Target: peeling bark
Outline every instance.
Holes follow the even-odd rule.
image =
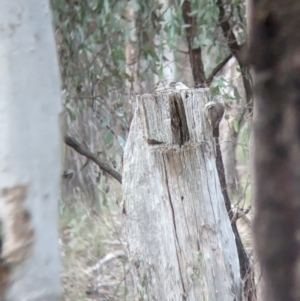
[[[16,264],[26,259],[32,250],[32,246],[34,241],[34,232],[33,227],[31,224],[31,216],[29,211],[25,207],[25,203],[28,193],[28,187],[24,185],[7,188],[0,189],[0,197],[2,201],[2,209],[0,215],[3,227],[3,233],[5,233],[5,247],[1,255],[2,255],[3,262]]]

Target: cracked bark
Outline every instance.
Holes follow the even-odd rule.
[[[241,285],[238,256],[234,237],[226,210],[215,164],[215,153],[210,127],[203,115],[203,108],[207,100],[207,90],[200,89],[178,92],[166,91],[152,95],[146,94],[137,98],[137,106],[124,153],[123,192],[123,203],[124,223],[127,236],[129,257],[132,263],[136,297],[145,300],[234,300],[241,300]],[[158,141],[150,145],[148,141]]]

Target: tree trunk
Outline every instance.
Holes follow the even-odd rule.
[[[240,192],[240,179],[236,167],[237,160],[236,155],[236,150],[238,143],[239,133],[242,128],[235,129],[234,124],[236,122],[240,126],[245,118],[244,113],[246,110],[246,97],[242,78],[241,74],[238,70],[238,63],[234,57],[229,60],[220,73],[223,78],[228,82],[228,86],[222,89],[223,93],[231,96],[235,99],[227,102],[226,111],[227,118],[223,118],[220,124],[220,143],[224,165],[228,192],[231,200],[233,200]],[[234,91],[237,91],[238,97],[235,95]],[[236,89],[232,89],[233,86]]]
[[[299,106],[300,92],[299,88],[300,76],[300,62],[299,58],[300,40],[300,35],[299,31],[300,21],[299,17],[300,9],[299,1],[285,0],[270,0],[266,1],[256,0],[252,4],[249,58],[254,70],[255,111],[254,120],[254,181],[255,217],[254,224],[255,244],[264,279],[264,300],[272,301],[281,300],[300,300],[299,253],[299,228],[300,212],[299,208],[300,182],[300,154],[299,150],[300,136],[300,113]]]
[[[1,23],[0,38],[1,42],[0,51],[0,152],[0,216],[2,227],[2,234],[4,241],[0,264],[0,300],[9,301],[17,301],[21,300],[32,301],[49,301],[60,300],[60,258],[58,244],[57,217],[59,194],[61,147],[60,140],[59,117],[61,105],[59,72],[53,32],[51,24],[51,16],[48,0],[33,0],[29,1],[15,0],[3,0],[0,4],[0,17]]]
[[[206,102],[208,90],[184,90],[180,93],[168,91],[153,95],[147,94],[137,98],[137,106],[125,149],[124,158],[123,188],[124,196],[123,211],[128,240],[128,249],[132,264],[137,299],[152,300],[241,300],[241,284],[237,249],[221,191],[215,161],[215,149],[211,129],[203,114],[203,109]]]

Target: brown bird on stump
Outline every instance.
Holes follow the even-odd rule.
[[[204,111],[205,115],[209,122],[213,130],[213,137],[219,137],[219,125],[222,118],[224,114],[225,108],[220,96],[215,96],[213,100],[208,102],[205,106]]]

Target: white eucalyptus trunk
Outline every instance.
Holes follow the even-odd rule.
[[[1,0],[0,5],[0,164],[0,217],[4,242],[0,265],[0,300],[11,301],[23,300],[30,301],[49,301],[60,300],[61,291],[60,282],[60,259],[58,243],[58,231],[57,227],[61,156],[61,146],[59,116],[61,110],[60,79],[49,5],[48,0]]]

